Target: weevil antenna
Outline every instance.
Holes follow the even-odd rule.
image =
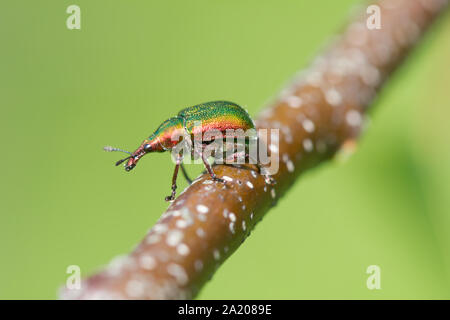
[[[102,149],[104,149],[104,151],[111,152],[117,151],[126,153],[132,155],[132,153],[128,151],[126,151],[122,149],[116,148],[110,146],[106,146]]]
[[[133,154],[131,152],[109,146],[105,146],[103,149],[108,152],[112,152],[117,151],[126,153],[130,155],[130,156],[127,157],[116,162],[115,165],[117,166],[124,162],[125,161],[133,157]]]

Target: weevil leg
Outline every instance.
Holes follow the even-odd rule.
[[[258,169],[260,174],[264,176],[265,182],[267,184],[272,185],[276,184],[276,180],[270,176],[268,172],[265,169],[259,162],[256,155],[256,159],[253,155],[250,154],[248,143],[245,146],[245,151],[237,151],[233,153],[229,156],[225,158],[225,163],[231,163],[229,162],[230,160],[232,164],[240,159],[244,158],[244,162],[248,162],[256,165]]]
[[[257,166],[259,170],[259,173],[264,176],[265,182],[266,184],[270,185],[274,185],[276,184],[276,180],[272,177],[267,172],[263,166],[260,165],[262,164],[257,163]]]
[[[177,157],[176,163],[172,179],[172,191],[171,195],[166,197],[165,200],[167,201],[171,201],[175,199],[177,185],[176,184],[177,177],[180,165],[182,164],[182,157]]]
[[[226,183],[225,180],[218,177],[217,177],[212,169],[211,165],[208,162],[205,156],[205,153],[202,153],[202,159],[205,166],[208,172],[213,180],[221,182],[225,184]]]
[[[259,170],[259,173],[264,176],[265,182],[265,183],[269,185],[273,185],[276,184],[276,180],[272,177],[270,175],[268,172],[260,162],[258,159],[258,155],[257,158],[252,160],[256,161],[255,162]],[[258,146],[258,153],[259,155],[259,148],[263,148],[267,150],[267,145],[263,142],[261,140],[258,135],[256,138],[256,139]]]
[[[260,174],[263,175],[265,180],[266,184],[272,185],[276,184],[276,180],[269,175],[261,164],[257,162],[257,160],[248,153],[246,151],[245,155],[243,152],[237,152],[226,158],[226,163],[230,163],[227,161],[231,161],[235,162],[236,160],[244,158],[246,162],[251,160],[253,164],[256,164]]]
[[[180,164],[182,165],[180,165],[182,173],[184,177],[187,181],[189,185],[192,184],[192,180],[187,173],[186,168],[185,168],[183,163]]]
[[[264,176],[265,182],[267,184],[272,185],[276,184],[276,180],[269,175],[269,174],[263,166],[259,163],[258,159],[254,157],[247,153],[246,152],[245,157],[246,161],[247,159],[252,161],[252,163],[256,164],[260,174]]]

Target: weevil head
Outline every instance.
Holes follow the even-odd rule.
[[[118,151],[123,152],[129,154],[129,156],[118,161],[114,164],[117,166],[125,162],[125,171],[129,171],[133,169],[141,158],[148,153],[157,151],[161,151],[162,149],[158,141],[154,139],[153,140],[145,139],[137,149],[133,152],[126,151],[121,149],[108,146],[104,147],[104,150],[110,152],[114,151]]]
[[[129,154],[129,156],[116,162],[116,166],[126,162],[124,166],[126,171],[131,171],[136,166],[138,161],[146,154],[154,152],[163,152],[172,149],[180,140],[179,138],[184,135],[183,119],[179,117],[174,117],[163,122],[158,128],[149,138],[144,140],[138,148],[133,152],[129,152],[121,149],[110,147],[104,147],[104,151],[121,151]]]
[[[124,159],[120,160],[116,163],[116,166],[121,164],[122,162],[127,161],[125,165],[125,170],[128,171],[132,170],[136,165],[139,160],[145,155],[152,152],[158,152],[163,151],[159,143],[156,139],[145,139],[141,144],[134,152],[130,154],[130,156]]]

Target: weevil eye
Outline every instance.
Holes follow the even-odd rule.
[[[150,152],[151,150],[151,145],[150,144],[146,144],[144,147],[144,151],[146,152]]]

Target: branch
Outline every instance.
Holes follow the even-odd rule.
[[[274,177],[278,183],[273,186],[266,185],[263,177],[254,170],[217,164],[214,168],[217,175],[227,180],[227,184],[213,182],[208,174],[201,175],[174,201],[133,252],[128,255],[114,259],[103,271],[84,280],[81,290],[63,290],[61,296],[67,299],[188,299],[194,297],[222,263],[234,252],[250,233],[255,225],[278,199],[285,193],[300,174],[334,155],[342,146],[357,138],[364,124],[365,112],[383,83],[411,49],[429,25],[447,5],[447,0],[394,0],[377,2],[381,9],[381,29],[369,30],[366,26],[367,13],[363,12],[347,28],[343,35],[330,45],[323,55],[316,58],[309,69],[300,73],[270,108],[263,111],[256,122],[258,128],[280,128],[280,139],[278,148],[267,141],[272,153],[279,155],[279,171]]]

